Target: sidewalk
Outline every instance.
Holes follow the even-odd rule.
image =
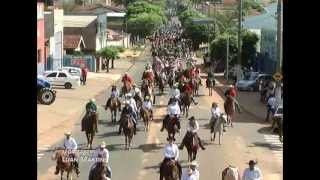
[[[86,86],[81,86],[75,89],[55,88],[57,92],[57,96],[55,102],[49,106],[38,104],[37,107],[37,129],[38,147],[45,146],[49,146],[53,144],[63,137],[64,132],[71,129],[71,130],[77,120],[78,120],[83,116],[85,103],[87,103],[90,98],[93,98],[107,90],[112,84],[121,78],[122,74],[130,69],[134,64],[133,60],[123,59],[115,60],[115,69],[110,69],[110,73],[103,72],[95,73],[89,72]]]

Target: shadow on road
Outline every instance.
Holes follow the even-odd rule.
[[[119,124],[118,121],[115,123],[110,122],[112,121],[100,120],[98,122],[99,125],[103,125],[109,127],[113,127],[118,125]]]
[[[281,151],[283,147],[280,145],[276,145],[268,143],[257,142],[253,142],[255,143],[252,143],[252,145],[248,145],[248,147],[262,147],[267,148],[272,150]]]
[[[101,134],[97,134],[97,137],[100,139],[108,137],[117,136],[119,136],[118,131],[111,131],[113,132],[109,132]]]
[[[137,149],[139,149],[146,153],[149,152],[155,151],[158,150],[163,149],[163,145],[164,145],[163,143],[157,144],[154,143],[150,144],[143,144],[138,146]]]

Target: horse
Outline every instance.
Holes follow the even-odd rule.
[[[91,150],[93,139],[94,137],[96,132],[98,132],[97,123],[98,125],[97,117],[98,117],[97,113],[93,112],[90,112],[89,114],[84,117],[82,123],[83,121],[83,130],[85,131],[87,139],[88,145],[88,146]]]
[[[187,132],[185,141],[185,145],[188,153],[188,161],[190,162],[196,159],[197,152],[199,148],[199,142],[197,137],[191,132]]]
[[[56,160],[57,164],[57,166],[60,172],[61,180],[63,179],[63,173],[66,172],[67,172],[67,180],[69,180],[69,176],[70,178],[70,180],[72,180],[72,177],[73,171],[75,168],[74,164],[68,158],[70,157],[66,151],[61,149],[60,150],[56,150],[52,157],[52,160]]]
[[[133,121],[129,114],[125,114],[121,117],[121,121],[120,121],[122,125],[123,130],[125,137],[125,149],[129,150],[131,146],[131,142],[134,134],[134,126]]]
[[[199,94],[199,84],[200,84],[196,78],[193,78],[192,81],[192,85],[193,89],[192,93],[193,91],[193,96],[198,96]]]
[[[106,111],[109,107],[111,114],[111,119],[112,123],[116,123],[117,113],[117,108],[118,110],[121,106],[121,103],[118,102],[116,97],[110,97],[107,102],[106,107],[105,105],[105,109]],[[110,99],[110,103],[108,105],[108,103]]]
[[[166,122],[165,126],[165,130],[166,129],[168,133],[168,137],[170,137],[171,134],[174,138],[175,137],[175,133],[178,132],[177,120],[178,121],[180,120],[176,117],[172,118],[170,116],[168,117],[167,116],[164,118],[168,118],[167,124]]]
[[[89,178],[87,179],[92,180],[110,180],[110,178],[109,177],[105,178],[105,174],[107,173],[106,166],[107,165],[103,162],[97,162],[96,166],[92,169],[91,169],[89,173]]]
[[[149,111],[150,110],[148,110],[145,108],[141,108],[140,113],[141,116],[144,122],[145,127],[145,131],[148,131],[149,129],[149,123],[151,119],[151,115]]]
[[[159,77],[158,81],[159,89],[159,94],[163,94],[164,93],[165,81],[165,80],[160,77]]]
[[[232,124],[235,112],[235,100],[230,96],[229,95],[224,103],[224,106],[225,112],[227,116],[227,123],[232,125],[230,126],[233,127],[233,124]]]
[[[160,180],[180,180],[181,176],[181,172],[180,172],[178,167],[176,163],[174,162],[176,161],[167,161],[160,169]]]
[[[135,100],[138,111],[140,111],[142,107],[143,102],[142,101],[141,97],[136,93],[133,98]],[[139,120],[140,118],[140,117],[138,113],[137,112],[138,118]]]
[[[280,142],[283,142],[283,117],[277,116],[273,118],[273,121],[271,131],[275,131],[273,130],[277,129],[277,134],[278,132]],[[276,125],[277,127],[274,126]]]
[[[223,113],[221,116],[216,119],[211,118],[210,123],[210,129],[211,137],[211,141],[214,141],[216,136],[217,131],[219,134],[219,145],[221,145],[221,138],[223,131],[223,124],[226,123],[227,123],[227,119],[225,115]]]
[[[182,97],[181,102],[183,115],[187,114],[186,115],[186,117],[188,117],[188,113],[191,103],[191,95],[188,93],[184,93],[184,95]]]
[[[145,95],[144,96],[148,95],[153,98],[153,104],[155,104],[156,99],[154,98],[156,98],[154,94],[153,96],[153,91],[151,83],[146,79],[145,78],[142,82],[141,88],[141,92]]]
[[[215,80],[210,78],[209,77],[206,81],[207,88],[209,89],[209,96],[212,96],[213,90],[215,86]]]
[[[124,84],[124,85],[121,89],[120,93],[120,97],[122,97],[122,96],[127,94],[132,90],[132,86],[127,82],[125,83]]]

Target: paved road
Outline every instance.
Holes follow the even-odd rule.
[[[218,145],[217,142],[213,143],[209,142],[209,131],[207,127],[208,120],[210,116],[210,106],[213,100],[217,102],[223,110],[223,95],[215,91],[212,97],[207,96],[207,90],[201,87],[200,92],[200,96],[196,98],[199,103],[197,106],[192,105],[189,116],[194,115],[200,124],[200,130],[199,135],[205,141],[206,151],[199,150],[197,159],[200,164],[201,179],[221,179],[221,170],[229,164],[237,165],[242,172],[247,167],[246,162],[250,159],[257,159],[264,176],[264,180],[279,180],[282,175],[282,145],[277,142],[276,138],[268,133],[269,124],[266,124],[245,113],[236,116],[237,119],[233,129],[230,127],[223,137],[222,145]],[[150,132],[144,132],[142,122],[139,122],[137,135],[133,138],[133,149],[130,151],[124,151],[124,137],[117,135],[118,125],[111,125],[109,111],[105,112],[102,107],[110,93],[100,93],[96,98],[99,109],[99,131],[94,142],[95,147],[102,141],[106,141],[110,154],[110,161],[113,172],[113,180],[151,180],[159,178],[159,164],[163,157],[163,149],[167,134],[166,132],[160,133],[161,120],[164,116],[168,99],[167,92],[167,88],[164,96],[158,97],[155,107],[155,119],[150,128]],[[38,179],[43,180],[59,179],[59,176],[52,175],[55,169],[55,162],[50,159],[52,154],[51,147],[38,147],[39,154],[43,154],[38,161]],[[135,80],[139,82],[144,66],[151,58],[147,55],[146,57],[136,62],[136,65],[128,72],[133,75]],[[75,125],[73,131],[73,135],[79,144],[80,148],[85,148],[86,140],[85,135],[80,132],[79,119]],[[79,179],[87,179],[91,162],[80,161],[80,169],[81,173]],[[186,118],[182,118],[182,130],[180,135],[177,135],[177,143],[180,143],[186,130],[185,129],[187,121]],[[180,155],[180,160],[184,168],[186,166],[187,156],[185,148]],[[60,146],[58,143],[52,147]]]

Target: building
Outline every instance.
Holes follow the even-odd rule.
[[[83,39],[82,35],[65,35],[64,38],[63,46],[64,48],[64,53],[67,54],[73,54],[77,51],[78,52],[82,52],[86,47],[86,46]]]
[[[55,7],[49,10],[44,12],[45,20],[45,37],[47,53],[46,60],[46,64],[45,69],[48,70],[55,70],[62,67],[63,61],[63,23],[64,13],[63,9],[59,9],[56,7]]]
[[[44,16],[44,3],[42,2],[37,2],[37,73],[39,74],[43,73],[44,69],[45,59],[45,37]]]

